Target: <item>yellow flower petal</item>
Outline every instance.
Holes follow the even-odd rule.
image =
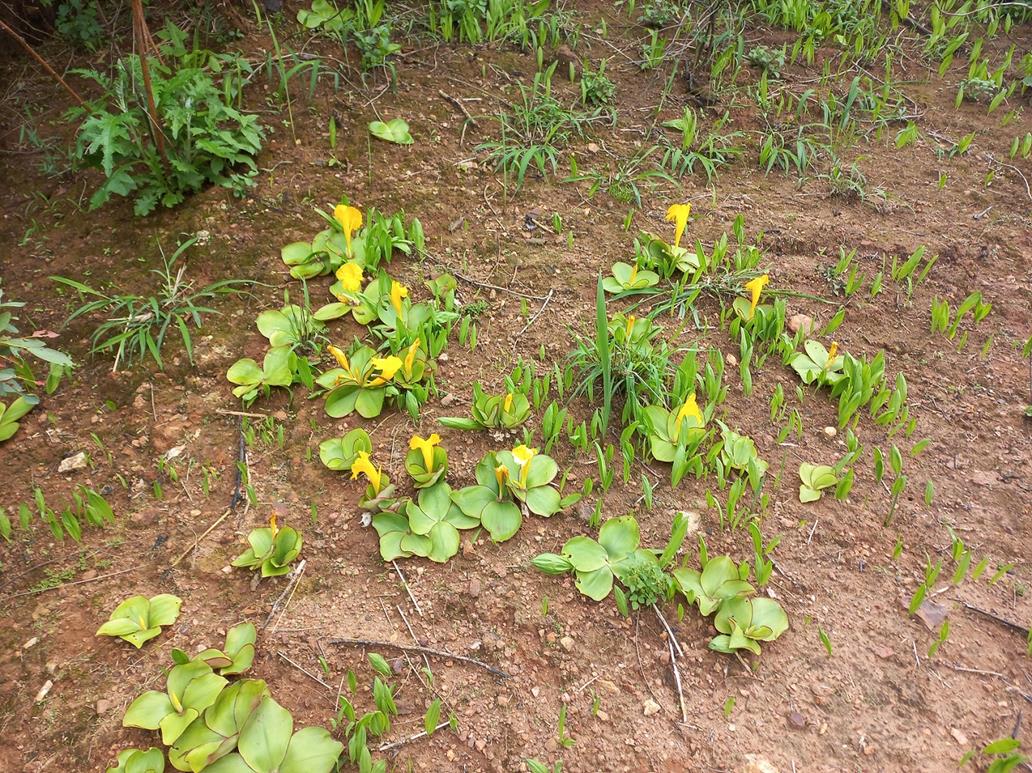
[[[512,450],[513,457],[520,468],[520,485],[526,488],[527,477],[529,473],[530,463],[533,458],[538,453],[538,449],[534,448],[529,448],[525,445],[521,444]]]
[[[341,349],[333,345],[329,345],[327,349],[331,355],[335,358],[340,367],[346,370],[350,370],[350,365],[346,355]]]
[[[666,222],[675,222],[675,232],[674,245],[679,247],[691,210],[691,205],[687,203],[683,204],[673,204],[668,209],[665,218]]]
[[[351,242],[353,233],[362,226],[363,220],[362,212],[358,209],[349,205],[339,204],[334,208],[333,217],[341,227],[345,237],[347,255],[351,256]]]
[[[496,480],[499,488],[499,492],[502,492],[505,488],[506,481],[508,480],[509,474],[508,468],[503,464],[494,468]]]
[[[510,411],[513,403],[514,397],[513,393],[507,393],[503,401],[503,411],[507,413]]]
[[[412,377],[414,364],[417,352],[420,346],[420,341],[418,338],[409,348],[404,359],[403,367],[403,371],[406,377],[410,378]]]
[[[825,367],[829,367],[831,365],[837,354],[838,348],[838,343],[834,340],[828,350],[828,360]]]
[[[392,280],[390,294],[391,304],[399,318],[402,314],[402,299],[408,296],[408,289],[403,285],[395,280]]]
[[[363,278],[363,271],[361,267],[353,261],[348,261],[340,266],[337,270],[335,276],[339,280],[344,291],[350,293],[358,293],[361,289]]]
[[[360,474],[364,474],[377,495],[380,493],[382,481],[382,473],[371,462],[368,452],[360,451],[357,458],[353,463],[351,467],[352,479],[357,479]]]
[[[683,423],[687,417],[693,417],[696,421],[695,426],[701,427],[705,424],[703,415],[697,403],[695,392],[692,392],[685,401],[677,413],[675,420],[675,427],[679,432]]]
[[[391,380],[402,366],[402,360],[394,355],[384,358],[372,358],[371,363],[374,367],[380,371],[379,376],[370,385],[379,385]]]
[[[626,320],[625,331],[625,339],[630,340],[635,323],[636,319],[635,315],[628,315]]]
[[[271,531],[274,538],[278,531],[277,520],[277,516],[275,513],[270,516],[269,522],[269,526]]]
[[[433,448],[441,443],[441,438],[435,433],[424,439],[417,435],[413,435],[410,441],[410,449],[420,451],[423,457],[425,470],[428,472],[433,472]]]
[[[759,301],[760,296],[763,289],[769,282],[769,275],[765,274],[752,279],[745,284],[745,289],[749,291],[751,295],[750,308],[750,312],[754,313]]]
[[[627,283],[629,285],[633,284],[636,280],[638,272],[638,268],[637,264],[632,265],[632,270]]]

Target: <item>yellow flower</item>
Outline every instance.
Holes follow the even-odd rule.
[[[679,247],[681,239],[685,230],[691,210],[691,205],[687,203],[683,204],[673,204],[668,209],[665,218],[666,222],[675,222],[675,232],[674,245]]]
[[[416,354],[420,346],[420,342],[418,338],[409,348],[404,359],[403,368],[403,372],[407,377],[411,378],[413,370]]]
[[[529,448],[525,445],[521,444],[512,450],[513,457],[520,468],[520,478],[519,476],[520,485],[525,488],[529,471],[531,459],[538,454],[538,449]]]
[[[696,426],[700,427],[704,425],[704,420],[703,415],[697,403],[696,396],[694,392],[688,396],[688,397],[677,413],[675,420],[675,427],[677,431],[680,431],[681,426],[687,417],[693,417],[696,421]]]
[[[636,263],[632,266],[632,270],[627,283],[629,285],[633,284],[636,280],[637,275],[638,271],[638,267]]]
[[[503,404],[503,412],[510,412],[513,403],[514,397],[513,393],[508,393],[504,399]]]
[[[628,315],[626,320],[625,331],[625,338],[629,340],[631,337],[632,333],[636,320],[635,315]]]
[[[749,291],[751,295],[750,308],[750,314],[754,313],[759,301],[760,295],[763,289],[769,282],[769,275],[765,274],[752,279],[745,285],[745,289]]]
[[[499,493],[504,492],[506,482],[509,476],[509,470],[503,463],[494,468],[495,476],[499,489]]]
[[[408,296],[408,289],[403,285],[395,280],[392,280],[390,294],[391,304],[399,318],[402,314],[402,299]]]
[[[334,209],[333,214],[334,218],[342,228],[345,238],[347,255],[350,257],[352,253],[351,243],[353,233],[361,227],[363,223],[362,211],[352,206],[342,204],[338,204]]]
[[[269,521],[269,526],[271,531],[274,538],[279,530],[277,524],[277,518],[276,514],[271,514]]]
[[[372,358],[371,363],[381,373],[371,383],[372,386],[378,386],[392,379],[401,367],[403,363],[401,359],[393,355],[385,358]]]
[[[340,266],[337,270],[335,276],[339,280],[344,291],[350,293],[358,293],[361,289],[363,278],[363,271],[361,267],[353,261],[348,261]]]
[[[346,370],[350,370],[350,365],[346,355],[341,349],[333,345],[329,345],[327,348],[329,352],[335,359],[341,368]]]
[[[424,467],[427,472],[433,472],[434,447],[440,444],[441,440],[440,436],[435,433],[424,439],[414,434],[410,440],[410,449],[415,450],[420,450],[424,461]]]
[[[379,494],[381,489],[382,481],[382,472],[373,465],[370,459],[368,452],[360,451],[357,458],[351,466],[352,480],[357,479],[360,474],[364,474],[372,487],[375,494]]]
[[[838,343],[834,340],[828,350],[828,359],[826,363],[825,368],[830,367],[837,354],[838,348]]]

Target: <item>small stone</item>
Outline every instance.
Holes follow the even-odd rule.
[[[790,332],[794,334],[801,331],[808,336],[812,333],[814,325],[813,320],[810,316],[800,313],[798,313],[791,316],[787,322],[787,326]]]
[[[600,689],[612,695],[618,695],[620,691],[616,684],[612,681],[607,679],[601,679],[598,683]]]
[[[81,451],[62,460],[59,465],[58,472],[65,473],[85,468],[87,465],[87,454],[83,451]]]
[[[833,426],[826,426],[823,430],[826,436],[830,438],[834,438],[837,434],[837,429]]]
[[[559,641],[560,645],[565,651],[570,652],[572,651],[575,645],[575,642],[573,638],[569,636],[563,636]]]
[[[539,697],[540,693],[540,688],[536,686],[535,686],[531,688],[531,690],[532,696],[535,698]]]
[[[654,715],[661,710],[661,706],[652,699],[647,699],[643,705],[643,715],[647,717]]]
[[[952,736],[959,746],[966,749],[969,745],[968,739],[963,732],[956,728],[952,728],[950,731],[950,735]]]
[[[788,713],[787,718],[789,726],[794,729],[801,730],[807,726],[807,721],[805,716],[797,710],[793,710]]]
[[[448,407],[452,405],[457,401],[457,397],[451,393],[448,393],[441,398],[441,406]]]
[[[603,722],[608,722],[610,716],[603,710],[599,709],[595,714],[596,719]]]
[[[32,637],[23,644],[22,649],[27,650],[34,646],[38,643],[39,639],[38,637]]]
[[[726,363],[730,366],[735,368],[738,364],[738,360],[733,354],[729,353],[726,356]]]
[[[42,702],[53,687],[53,681],[48,679],[43,685],[37,693],[34,699],[35,704]]]
[[[102,715],[107,713],[112,707],[114,703],[110,700],[106,699],[102,699],[97,701],[95,708],[98,715]]]
[[[468,592],[471,597],[476,598],[480,595],[481,591],[481,583],[479,579],[474,577],[470,581],[469,585]]]
[[[594,154],[599,152],[600,148],[598,144],[593,142],[589,142],[587,146],[588,152]]]
[[[765,758],[759,755],[753,754],[745,754],[746,765],[739,769],[739,773],[779,773],[778,768]]]
[[[510,697],[507,695],[499,695],[496,700],[496,704],[501,707],[504,707],[510,704]]]

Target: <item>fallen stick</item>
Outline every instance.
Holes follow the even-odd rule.
[[[667,640],[671,658],[671,665],[675,680],[675,684],[678,695],[679,703],[682,715],[682,722],[687,724],[687,713],[686,709],[676,653],[674,647],[674,637],[670,636]]]
[[[79,106],[85,106],[84,100],[53,68],[34,48],[28,44],[22,36],[0,18],[0,29],[4,30],[44,68],[46,72],[60,84],[73,98]]]
[[[277,655],[282,659],[307,676],[321,685],[327,688],[332,693],[336,693],[335,689],[317,676],[312,673],[280,651],[277,651]]]
[[[995,621],[1003,625],[1028,637],[1030,634],[1029,628],[1023,626],[1001,617],[993,613],[962,601],[964,607],[981,615],[987,618]]]
[[[457,98],[446,93],[442,90],[438,89],[439,96],[451,103],[463,114],[468,122],[473,126],[477,126],[477,123],[475,119],[469,112],[463,103]]]
[[[554,293],[554,288],[551,288],[542,305],[538,310],[528,321],[515,337],[518,338],[524,334],[545,310],[552,298]]]
[[[388,751],[424,737],[429,736],[428,732],[424,730],[414,735],[399,740],[394,742],[382,744],[376,751],[380,752]],[[434,729],[434,731],[448,727],[450,723],[447,720],[438,724]]]
[[[224,521],[232,511],[232,508],[227,508],[218,519],[215,520],[181,555],[172,562],[170,566],[174,568],[188,556],[198,545],[201,541]]]
[[[392,560],[392,564],[401,581],[401,582],[414,606],[415,609],[420,616],[423,615],[421,608],[410,588],[408,582],[395,561]]]
[[[190,547],[170,565],[173,569],[190,554],[197,546],[205,538],[227,518],[230,513],[234,511],[242,498],[241,486],[242,480],[241,463],[245,460],[246,444],[243,432],[243,418],[241,417],[238,432],[238,448],[237,463],[235,467],[235,477],[234,490],[227,508],[217,520],[213,523],[192,543]]]
[[[32,589],[13,594],[0,599],[0,603],[10,600],[28,595],[36,595],[61,588],[90,583],[98,581],[133,571],[137,567],[131,567],[125,569],[91,578],[62,583],[57,585],[36,589]]]
[[[294,569],[287,585],[273,604],[271,609],[266,619],[262,625],[263,630],[267,627],[278,610],[282,603],[285,610],[306,568],[306,559],[302,559]],[[286,596],[286,603],[283,602]],[[273,631],[276,630],[274,626]]]
[[[652,607],[657,617],[665,629],[670,640],[677,655],[683,657],[684,653],[671,628],[659,609],[657,605],[653,602]]]
[[[327,640],[329,644],[351,646],[374,647],[384,647],[397,649],[403,651],[409,651],[418,652],[442,658],[452,659],[478,666],[499,677],[505,679],[511,678],[511,675],[495,667],[476,659],[442,650],[435,649],[418,645],[407,645],[386,641],[355,638],[335,638]]]

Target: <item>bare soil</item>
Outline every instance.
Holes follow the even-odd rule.
[[[39,522],[1,547],[3,594],[0,604],[0,770],[103,770],[123,747],[152,745],[152,733],[121,728],[122,711],[138,693],[161,683],[170,650],[220,646],[226,627],[246,618],[261,626],[285,586],[282,578],[253,585],[245,571],[227,569],[247,533],[275,513],[304,532],[307,569],[295,593],[261,633],[254,671],[302,722],[325,725],[335,712],[336,688],[349,668],[368,675],[363,649],[328,644],[339,636],[424,644],[488,661],[512,675],[504,681],[463,662],[432,660],[436,689],[459,728],[403,744],[386,754],[398,770],[520,771],[531,756],[576,771],[741,770],[762,758],[780,770],[951,770],[965,750],[1012,733],[1031,744],[1032,670],[1023,635],[966,607],[966,603],[1028,627],[1032,498],[1032,423],[1021,415],[1030,397],[1029,364],[1019,351],[1032,326],[1029,162],[1006,160],[1011,137],[1029,130],[1027,95],[1013,98],[1025,111],[1005,130],[983,105],[952,106],[961,65],[941,79],[912,56],[897,65],[925,136],[897,151],[892,135],[847,150],[888,199],[877,206],[830,195],[826,183],[758,172],[754,146],[709,189],[698,175],[647,193],[628,233],[621,226],[629,207],[580,185],[535,179],[513,197],[473,148],[495,130],[490,118],[535,72],[534,55],[503,47],[444,46],[425,42],[406,45],[396,89],[359,81],[295,102],[295,144],[281,107],[255,90],[250,104],[275,131],[262,153],[257,187],[243,200],[209,189],[176,209],[138,220],[124,202],[90,213],[79,207],[97,180],[85,174],[46,178],[18,141],[19,101],[41,105],[47,132],[68,138],[59,116],[67,98],[15,51],[0,57],[4,83],[0,256],[5,294],[26,301],[30,327],[55,330],[80,367],[0,448],[1,505],[11,511],[40,487],[53,508],[64,506],[79,483],[101,490],[116,509],[117,523],[59,544]],[[592,534],[583,505],[547,520],[531,518],[515,538],[499,546],[481,537],[443,567],[416,559],[400,562],[412,595],[378,553],[376,533],[361,526],[356,506],[362,485],[319,464],[318,442],[365,425],[391,478],[401,479],[409,434],[438,431],[450,451],[451,483],[465,486],[479,457],[514,440],[441,429],[434,417],[463,413],[475,380],[495,391],[520,356],[544,371],[562,359],[592,320],[595,277],[630,256],[636,228],[664,233],[663,213],[673,200],[693,203],[690,236],[711,244],[743,213],[749,234],[760,234],[772,285],[835,301],[791,298],[790,310],[827,322],[840,304],[823,270],[854,247],[868,276],[922,244],[941,259],[911,297],[888,278],[880,296],[853,295],[836,336],[843,350],[868,357],[885,350],[888,375],[905,372],[918,429],[911,439],[893,438],[865,417],[856,433],[868,448],[931,438],[929,450],[904,462],[909,483],[890,527],[882,527],[890,498],[865,460],[849,500],[799,504],[795,471],[802,461],[831,462],[845,452],[828,393],[805,388],[803,437],[779,445],[768,415],[768,397],[779,382],[793,401],[797,377],[772,357],[758,373],[749,399],[731,366],[725,420],[752,437],[770,465],[764,535],[782,537],[768,591],[786,607],[792,628],[749,664],[707,650],[711,625],[692,611],[673,625],[688,656],[681,669],[689,722],[682,724],[662,627],[651,611],[621,618],[611,600],[598,605],[528,563],[575,534]],[[265,346],[252,317],[299,290],[278,257],[283,243],[312,236],[319,224],[312,211],[346,195],[361,206],[420,217],[429,239],[426,259],[397,259],[389,270],[421,297],[423,281],[446,269],[461,273],[460,299],[487,302],[473,353],[452,341],[436,372],[441,394],[425,406],[417,426],[395,410],[372,422],[330,419],[301,389],[259,400],[251,409],[284,427],[284,443],[256,441],[246,456],[258,504],[240,506],[175,569],[169,566],[223,512],[233,491],[239,420],[225,371],[240,356],[260,357]],[[227,277],[260,280],[252,299],[228,299],[195,337],[196,365],[173,343],[163,373],[150,364],[112,374],[110,359],[89,357],[88,321],[61,328],[74,300],[47,280],[55,274],[137,290],[150,287],[159,249],[203,229],[211,240],[188,251],[188,277],[199,285]],[[576,3],[587,30],[606,18],[610,44],[585,35],[576,54],[596,62],[606,56],[617,91],[618,124],[563,152],[563,167],[605,168],[642,147],[666,78],[633,65],[644,29],[606,3]],[[647,545],[662,545],[676,510],[698,511],[710,552],[752,557],[745,531],[724,531],[704,500],[714,481],[688,479],[672,491],[665,465],[650,463],[660,484],[652,511],[640,504],[640,470],[606,495],[605,516],[636,513]],[[93,633],[127,594],[173,592],[184,599],[181,620],[140,651]],[[963,349],[928,328],[933,295],[957,303],[976,289],[994,306]],[[905,610],[928,558],[945,564],[934,598],[948,609],[951,636],[935,657],[926,655],[937,635]],[[417,734],[432,697],[413,673],[416,657],[398,662],[399,716],[387,742]],[[736,357],[739,349],[717,326],[719,306],[700,301],[704,330],[660,320],[683,343],[706,342]],[[990,568],[985,578],[950,587],[949,525]],[[408,119],[417,144],[405,148],[367,140],[367,122],[397,116]],[[955,140],[972,130],[977,138],[965,156],[938,159],[932,134]],[[527,331],[520,296],[484,284],[552,298]],[[594,462],[561,445],[555,455],[581,479],[594,473]],[[812,67],[786,66],[782,81],[798,91],[821,70],[821,56]],[[527,227],[528,212],[547,223],[556,212],[575,239]],[[676,118],[690,96],[678,77],[661,117]],[[739,96],[732,107],[737,129],[755,129],[754,108]],[[59,461],[84,449],[93,461],[87,469],[59,475]],[[272,43],[252,27],[240,45],[258,60]],[[178,483],[158,468],[157,459],[179,445]],[[326,133],[329,115],[337,117],[339,166],[331,166]],[[1027,50],[1032,33],[1026,26],[992,42]],[[439,90],[468,101],[478,125],[470,126]],[[557,743],[557,717],[565,703],[572,746]],[[352,321],[332,328],[335,340],[348,341],[361,330]],[[757,27],[749,41],[780,42],[786,34]],[[201,491],[202,466],[218,473],[208,496]],[[306,50],[341,57],[329,43],[315,41]],[[555,88],[571,102],[577,87],[557,78]],[[60,62],[77,61],[55,43],[48,55]],[[986,579],[1008,562],[1015,567],[994,585]],[[936,489],[931,507],[921,500],[928,479]],[[310,285],[318,304],[329,281]]]

